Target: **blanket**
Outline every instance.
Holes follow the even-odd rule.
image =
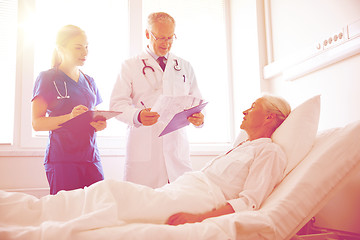
[[[166,225],[165,222],[169,216],[180,211],[197,213],[204,212],[223,205],[226,201],[218,189],[209,189],[209,185],[201,175],[192,173],[170,185],[157,189],[122,181],[106,180],[97,183],[87,188],[70,191],[61,191],[56,195],[43,197],[39,199],[33,196],[21,193],[15,193],[0,191],[0,239],[54,239],[58,240],[65,239],[200,239],[225,239],[237,237],[228,235],[237,232],[231,228],[241,228],[244,234],[257,228],[264,229],[264,225],[268,226],[268,220],[253,212],[245,212],[241,214],[247,227],[242,223],[234,224],[240,218],[221,218],[221,226],[213,219],[206,220],[202,223],[173,226]],[[255,240],[263,233],[252,234]],[[254,225],[249,228],[249,222]],[[248,233],[246,239],[250,239]]]

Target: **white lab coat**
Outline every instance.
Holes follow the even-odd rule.
[[[168,57],[167,64],[164,73],[161,69],[159,65],[153,57],[145,51],[142,54],[127,60],[123,63],[112,93],[110,103],[110,109],[123,112],[116,118],[128,125],[125,164],[125,180],[149,186],[155,188],[165,185],[168,181],[173,181],[185,172],[192,170],[189,153],[189,145],[186,134],[186,129],[184,128],[158,138],[158,136],[164,127],[163,123],[159,122],[151,126],[134,125],[134,117],[138,110],[143,108],[141,101],[145,104],[147,108],[151,108],[161,94],[171,96],[192,95],[198,98],[202,98],[198,87],[193,69],[190,63],[170,53]],[[145,59],[146,65],[152,67],[155,72],[148,68],[145,69],[147,79],[143,73],[143,59]],[[181,70],[177,72],[174,68],[176,59]]]

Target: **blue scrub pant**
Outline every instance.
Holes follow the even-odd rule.
[[[104,180],[104,176],[102,167],[101,162],[95,162],[93,163],[89,162],[84,163],[46,163],[45,166],[46,173],[50,188],[50,194],[55,195],[58,191],[63,190],[72,190],[89,186],[94,183],[99,181]]]

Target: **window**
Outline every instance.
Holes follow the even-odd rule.
[[[54,0],[36,0],[34,12],[25,19],[26,27],[24,31],[24,37],[28,43],[32,43],[33,49],[33,75],[29,71],[26,80],[27,89],[32,89],[34,83],[39,73],[51,68],[51,59],[55,46],[55,42],[57,31],[63,26],[70,24],[78,26],[86,32],[89,44],[89,52],[87,60],[82,70],[94,78],[99,89],[103,99],[103,103],[96,108],[101,109],[109,110],[109,102],[112,89],[115,82],[120,63],[129,56],[128,47],[129,43],[128,30],[128,4],[127,0],[105,0],[100,2],[95,0],[64,0],[60,1]],[[124,136],[125,125],[113,119],[108,122],[108,127],[103,131],[99,132],[98,137],[105,136],[117,137]],[[31,134],[24,135],[27,138],[42,137],[42,144],[45,144],[46,140],[47,132],[36,132],[31,129]],[[27,141],[25,144],[37,145],[36,141]],[[27,91],[29,102],[31,98],[32,91]],[[109,144],[104,144],[98,143],[100,147]],[[26,61],[26,65],[32,62]]]
[[[205,109],[205,123],[202,129],[198,129],[191,126],[188,129],[189,140],[193,143],[225,143],[231,141],[230,106],[231,97],[228,81],[227,45],[226,34],[225,4],[223,0],[174,0],[170,1],[166,0],[147,0],[143,2],[143,24],[145,32],[147,16],[151,13],[161,11],[169,13],[176,20],[176,26],[175,31],[177,38],[172,47],[172,51],[177,55],[189,61],[192,65],[194,69],[198,83],[204,99],[209,102]]]
[[[21,102],[18,124],[14,129],[20,129],[18,145],[23,148],[45,148],[47,137],[47,132],[33,132],[31,125],[31,102],[33,85],[39,73],[50,68],[52,52],[55,46],[55,36],[59,28],[68,24],[76,25],[85,30],[89,41],[89,55],[87,61],[82,70],[94,78],[99,88],[104,101],[98,108],[103,109],[108,109],[111,92],[121,63],[124,59],[139,53],[146,43],[145,34],[146,20],[149,13],[156,11],[166,11],[174,17],[177,23],[176,30],[177,39],[173,45],[172,51],[192,64],[204,99],[209,102],[206,108],[205,124],[203,128],[188,127],[189,139],[192,144],[226,144],[232,141],[231,136],[233,129],[231,116],[232,96],[228,74],[228,63],[225,9],[225,0],[171,0],[105,0],[101,1],[93,0],[18,0],[18,21],[19,30],[17,51],[21,53],[18,56],[16,69],[21,87],[16,90],[18,94],[17,100]],[[125,124],[113,119],[108,122],[107,130],[98,133],[100,148],[124,148]],[[15,54],[11,52],[10,56],[15,60]],[[14,72],[8,71],[14,80]],[[16,38],[16,33],[12,33],[11,37]],[[1,37],[3,32],[1,28]]]
[[[0,133],[0,143],[9,144],[13,142],[14,110],[15,105],[14,102],[15,97],[16,69],[16,60],[17,16],[17,1],[13,0],[12,1],[0,0],[0,17],[1,21],[0,28],[0,61],[1,75],[3,87],[0,88],[1,116]]]

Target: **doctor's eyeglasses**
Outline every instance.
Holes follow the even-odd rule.
[[[151,35],[155,40],[155,41],[162,42],[173,42],[175,38],[176,40],[177,38],[175,34],[173,36],[166,38],[167,37],[160,38],[156,37],[151,31],[149,31]]]

